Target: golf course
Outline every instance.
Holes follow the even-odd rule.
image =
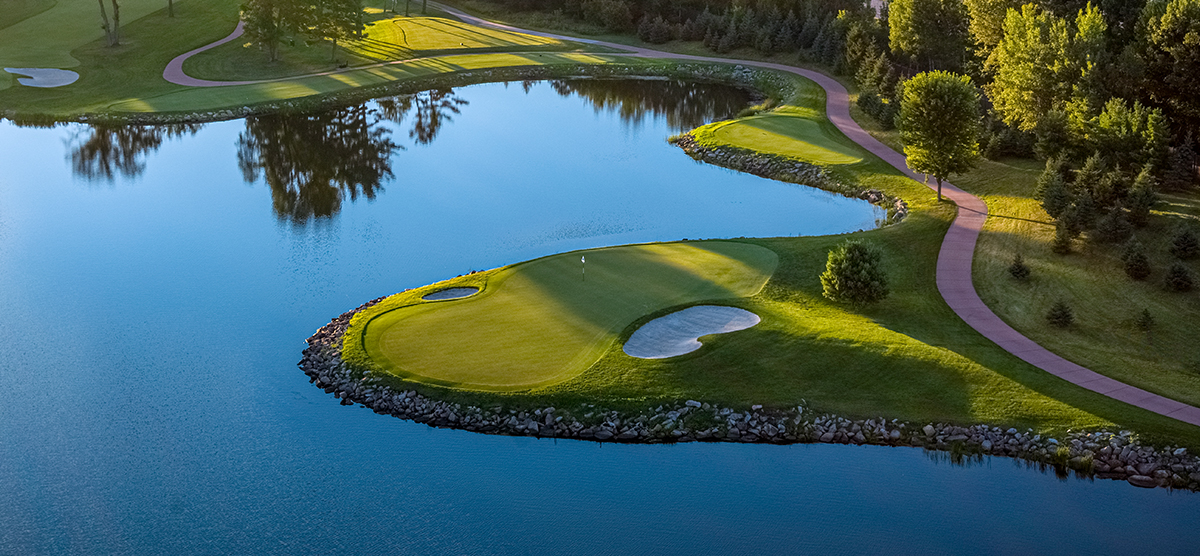
[[[850,416],[1020,426],[1047,433],[1118,426],[1200,447],[1200,429],[1168,416],[1200,400],[1200,378],[1189,362],[1167,361],[1162,353],[1193,341],[1190,319],[1198,311],[1194,296],[1180,302],[1147,289],[1135,302],[1181,318],[1162,318],[1153,354],[1140,356],[1141,336],[1125,333],[1133,306],[1120,302],[1102,318],[1061,333],[1042,323],[1043,305],[1067,291],[1077,298],[1112,294],[1111,281],[1072,277],[1063,264],[1084,272],[1095,263],[1034,258],[1039,275],[1056,278],[1035,284],[1035,297],[1001,277],[1015,251],[1031,252],[1048,234],[1031,194],[1036,173],[1025,167],[990,161],[960,179],[959,204],[980,203],[967,212],[942,202],[906,168],[895,136],[875,129],[872,137],[850,118],[853,89],[788,57],[734,60],[700,55],[695,43],[670,43],[658,51],[627,37],[621,44],[513,28],[431,2],[427,14],[399,15],[380,2],[365,7],[363,36],[337,43],[301,40],[282,43],[278,62],[239,34],[237,1],[177,1],[173,18],[159,1],[127,0],[122,3],[121,45],[109,47],[95,21],[95,5],[81,0],[23,1],[0,22],[0,67],[63,69],[78,73],[79,81],[48,88],[20,85],[14,73],[0,73],[0,105],[9,117],[60,120],[96,116],[224,119],[261,110],[304,109],[438,86],[573,75],[690,77],[735,82],[769,96],[771,107],[689,132],[701,147],[732,148],[819,167],[848,191],[876,191],[906,202],[909,214],[901,223],[854,234],[880,248],[893,293],[883,303],[859,307],[823,298],[818,278],[828,254],[844,237],[765,238],[630,246],[559,255],[472,274],[404,292],[356,315],[343,340],[344,356],[360,373],[399,389],[416,388],[472,404],[498,399],[530,406],[585,401],[634,406],[689,397],[728,404],[789,406],[802,399],[822,410]],[[701,350],[666,360],[641,360],[622,353],[621,345],[640,325],[674,310],[704,303],[742,307],[763,319],[753,328],[705,339]],[[1055,349],[1029,357],[1004,348],[947,295],[942,264],[953,262],[956,284],[969,283],[974,269],[984,300],[970,286],[967,297],[1020,338]],[[1133,388],[1126,398],[1044,367],[1050,357],[1088,364],[1088,369]],[[952,257],[940,256],[947,232],[958,233],[968,224],[982,228],[980,261],[971,242],[948,241]],[[480,293],[463,299],[422,300],[432,290],[476,286]],[[1196,200],[1182,195],[1163,218],[1192,217]],[[1120,363],[1099,355],[1114,341],[1124,346]],[[1114,318],[1123,324],[1119,334],[1094,334]],[[1014,219],[986,219],[990,208]]]

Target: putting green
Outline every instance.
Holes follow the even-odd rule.
[[[427,383],[479,390],[518,390],[560,382],[582,373],[608,350],[622,330],[642,316],[674,306],[708,300],[748,297],[759,292],[775,269],[779,257],[772,251],[756,245],[720,241],[624,246],[551,256],[494,271],[479,294],[465,299],[419,303],[366,315],[365,329],[356,322],[346,342],[359,341],[375,365],[395,375]],[[586,280],[581,272],[582,256],[586,256]]]
[[[840,165],[860,162],[863,156],[860,148],[850,142],[826,122],[798,114],[788,113],[769,113],[752,117],[714,123],[697,130],[697,134],[703,133],[707,137],[718,142],[804,160],[819,165]]]

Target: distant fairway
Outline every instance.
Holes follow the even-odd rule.
[[[820,165],[836,165],[857,163],[862,160],[861,150],[834,130],[827,129],[824,121],[795,114],[768,113],[763,115],[712,124],[707,133],[713,139],[727,144],[752,146],[753,150],[802,159]]]
[[[754,296],[764,286],[777,264],[777,254],[763,247],[741,243],[717,241],[626,246],[557,255],[498,270],[489,276],[483,292],[470,298],[441,302],[426,302],[371,315],[361,342],[372,361],[392,374],[427,383],[481,390],[517,390],[559,382],[580,374],[607,352],[621,331],[640,317],[673,306],[700,301]],[[581,276],[581,254],[587,256],[586,282]]]

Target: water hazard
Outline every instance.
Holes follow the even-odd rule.
[[[836,233],[871,227],[878,215],[866,203],[697,164],[663,140],[674,132],[740,111],[750,100],[744,92],[669,82],[569,82],[486,85],[391,99],[314,115],[152,128],[20,128],[0,123],[0,334],[0,373],[5,389],[0,420],[0,554],[256,553],[333,554],[373,552],[527,554],[869,552],[900,542],[912,552],[1135,552],[1184,553],[1195,547],[1200,495],[1134,489],[1123,483],[1065,480],[997,458],[967,468],[928,458],[920,450],[871,447],[722,445],[624,446],[500,437],[433,429],[345,406],[311,386],[295,366],[305,337],[332,317],[375,297],[467,272],[576,248],[665,239]]]

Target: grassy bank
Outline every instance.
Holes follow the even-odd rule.
[[[836,237],[752,239],[738,240],[771,249],[779,258],[778,266],[760,294],[728,302],[761,315],[761,324],[737,333],[706,338],[705,347],[689,355],[654,362],[628,357],[620,346],[641,325],[665,312],[649,311],[616,335],[617,341],[593,364],[569,380],[515,392],[487,392],[450,388],[395,375],[384,378],[398,389],[416,389],[437,398],[484,406],[498,402],[516,406],[567,406],[590,403],[617,408],[645,407],[682,399],[695,399],[733,406],[762,405],[784,407],[804,402],[814,409],[854,417],[880,417],[929,422],[978,423],[1030,428],[1055,435],[1071,429],[1119,426],[1151,434],[1151,438],[1200,446],[1200,430],[1075,387],[1023,362],[979,336],[952,313],[937,292],[933,274],[941,239],[954,215],[953,206],[936,203],[931,191],[854,146],[856,162],[828,167],[840,179],[908,200],[912,212],[902,225],[854,234],[883,248],[893,294],[882,303],[859,310],[824,299],[818,278],[829,250],[844,238]],[[835,129],[830,132],[822,112],[824,95],[799,77],[791,97],[783,99],[782,114],[808,114],[810,123],[784,126],[776,141],[796,141],[792,148],[846,141]],[[814,147],[812,159],[819,159],[828,148]],[[437,287],[458,285],[454,279]],[[472,327],[460,317],[460,326]]]

